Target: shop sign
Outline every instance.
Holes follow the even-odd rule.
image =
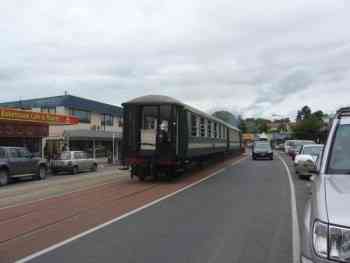
[[[25,121],[38,123],[42,123],[52,125],[71,125],[78,124],[79,122],[79,118],[73,116],[53,114],[51,113],[45,113],[28,111],[20,110],[5,108],[0,108],[0,119],[4,120],[21,121]]]

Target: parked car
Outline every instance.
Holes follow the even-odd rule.
[[[299,176],[300,178],[305,179],[309,179],[311,175],[309,171],[314,167],[319,156],[322,152],[324,145],[320,144],[305,144],[307,145],[303,145],[300,151],[296,156],[294,162],[296,172]]]
[[[289,151],[291,147],[295,146],[295,144],[296,140],[287,140],[285,143],[284,147],[286,155],[287,154],[289,154]]]
[[[51,169],[54,174],[58,173],[59,172],[71,172],[72,174],[76,174],[82,171],[97,171],[98,165],[95,159],[89,157],[87,153],[82,151],[65,151],[63,152],[62,152],[58,159],[52,161],[51,164]]]
[[[315,142],[311,140],[295,140],[293,145],[289,147],[288,154],[292,159],[293,161],[295,160],[295,156],[299,153],[303,145],[310,144],[315,144]]]
[[[346,108],[338,111],[332,125],[326,145],[322,154],[313,170],[310,200],[307,202],[304,216],[301,241],[301,259],[302,263],[310,262],[315,263],[350,262],[350,161],[350,108]]]
[[[41,158],[37,158],[32,154],[25,148],[21,147],[0,147],[0,186],[6,185],[10,182],[15,178],[31,176],[35,179],[45,179],[47,174],[47,162]]]
[[[280,151],[284,151],[285,147],[284,143],[280,144],[275,145],[275,149]]]
[[[253,160],[262,159],[268,159],[273,160],[273,152],[271,146],[271,144],[267,142],[258,142],[260,143],[255,143],[253,149],[252,154],[252,158]]]

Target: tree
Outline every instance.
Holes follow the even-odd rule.
[[[323,117],[326,115],[320,110],[318,111],[317,111],[313,113],[312,112],[312,116],[319,120],[319,121],[323,121]]]
[[[297,121],[301,121],[305,119],[310,118],[312,114],[311,115],[311,110],[309,106],[304,106],[299,112],[298,110],[297,117]]]
[[[239,129],[240,129],[242,133],[246,133],[247,131],[247,125],[245,120],[240,117],[242,116],[239,116]]]
[[[310,108],[308,106],[304,106],[298,113],[297,118],[297,122],[293,129],[294,137],[297,139],[304,139],[315,140],[315,141],[319,138],[321,130],[323,126],[323,117],[324,115],[322,111],[317,111],[313,113],[312,113]]]

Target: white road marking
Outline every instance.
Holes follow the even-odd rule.
[[[65,245],[81,238],[99,230],[110,225],[130,216],[161,202],[184,191],[197,185],[225,171],[226,167],[219,170],[202,179],[184,187],[176,191],[158,199],[151,202],[143,206],[133,210],[116,218],[104,223],[84,232],[73,237],[51,246],[45,249],[35,253],[17,261],[17,263],[24,263],[39,257],[61,247]],[[231,164],[231,166],[236,165],[247,158],[242,158]]]
[[[298,218],[296,202],[295,189],[294,184],[290,170],[288,166],[284,160],[279,154],[278,157],[286,169],[289,181],[291,196],[291,200],[292,220],[292,233],[293,253],[293,263],[299,263],[300,255],[300,236]]]

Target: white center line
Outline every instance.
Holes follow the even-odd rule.
[[[292,233],[293,253],[293,263],[299,263],[300,253],[300,236],[298,219],[297,208],[296,203],[295,188],[291,173],[289,167],[280,155],[278,155],[278,157],[286,169],[289,181],[291,196],[291,202],[292,222]]]

